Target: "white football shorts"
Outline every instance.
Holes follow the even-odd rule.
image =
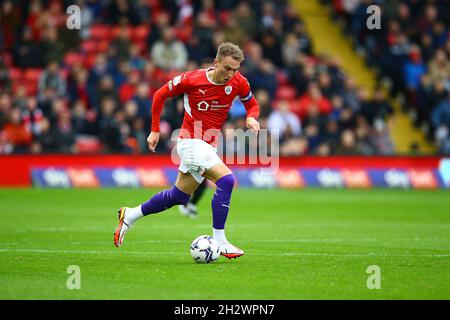
[[[217,149],[200,139],[185,139],[179,138],[177,142],[177,152],[181,161],[178,170],[184,173],[189,172],[199,184],[205,179],[202,175],[204,172],[222,161],[217,153]]]

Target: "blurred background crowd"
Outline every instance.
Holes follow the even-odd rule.
[[[441,154],[450,154],[450,39],[449,35],[450,17],[450,0],[413,0],[403,1],[399,0],[381,1],[357,0],[321,0],[332,5],[336,16],[344,19],[349,36],[353,37],[358,49],[365,53],[368,62],[370,66],[377,69],[380,80],[386,76],[392,83],[390,92],[392,96],[401,97],[403,110],[410,112],[415,125],[420,128],[427,134],[428,138],[434,140]],[[379,30],[370,30],[366,27],[367,9],[372,4],[378,4],[381,9],[381,23],[384,27]]]
[[[319,56],[314,53],[314,45],[303,22],[287,1],[187,0],[84,0],[76,1],[34,0],[5,0],[1,2],[0,39],[0,154],[17,153],[146,153],[153,93],[174,76],[183,72],[211,65],[219,44],[224,41],[236,43],[244,49],[245,59],[240,70],[248,79],[261,108],[260,120],[264,128],[280,130],[281,155],[381,154],[388,155],[395,152],[390,133],[394,112],[384,89],[376,88],[372,96],[365,88],[357,87],[354,79],[343,70],[340,61],[332,56]],[[437,140],[441,152],[450,153],[450,115],[449,76],[450,72],[447,1],[383,1],[376,1],[386,12],[383,18],[387,27],[377,32],[367,33],[363,11],[374,1],[331,1],[336,15],[344,18],[360,49],[366,52],[368,63],[378,66],[380,75],[392,80],[391,96],[406,91],[404,107],[415,111],[417,125],[427,125],[429,137]],[[167,101],[162,116],[159,152],[169,152],[173,146],[170,133],[181,125],[183,113],[181,97]],[[230,111],[225,128],[244,128],[246,110],[237,98]],[[72,30],[66,27],[66,7],[76,3],[81,9],[81,30]]]

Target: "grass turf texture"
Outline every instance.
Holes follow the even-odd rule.
[[[180,215],[177,208],[139,220],[127,235],[122,247],[118,249],[113,246],[113,232],[117,223],[116,209],[122,205],[136,205],[151,196],[156,190],[136,189],[66,190],[0,189],[2,231],[0,235],[0,299],[432,299],[450,299],[450,197],[448,191],[374,190],[255,190],[239,188],[233,195],[227,233],[230,241],[246,251],[244,256],[236,260],[228,260],[222,257],[217,262],[208,265],[196,264],[189,255],[189,247],[192,240],[200,234],[211,234],[210,189],[200,203],[200,217],[195,221]],[[366,285],[368,277],[366,270],[369,265],[378,265],[381,269],[381,290],[369,290]],[[79,265],[81,272],[81,290],[66,289],[68,265]]]

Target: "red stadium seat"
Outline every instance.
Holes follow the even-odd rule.
[[[64,69],[60,69],[59,74],[64,80],[68,80],[67,79],[69,75],[69,69],[65,68]]]
[[[96,52],[106,52],[108,50],[110,43],[109,41],[105,40],[103,41],[101,41],[98,43]]]
[[[4,52],[1,57],[1,58],[3,61],[5,65],[5,66],[10,67],[13,65],[13,58],[11,53],[5,52]]]
[[[90,69],[95,63],[97,55],[97,53],[91,53],[93,54],[89,54],[84,60],[84,64],[86,68]]]
[[[102,150],[102,145],[99,139],[95,137],[87,136],[81,136],[76,139],[75,147],[76,146],[78,153],[100,153]]]
[[[133,42],[142,42],[146,41],[147,38],[150,31],[150,27],[146,25],[141,25],[133,28],[131,32],[131,38]]]
[[[175,32],[176,33],[176,37],[181,41],[185,43],[189,41],[189,39],[192,35],[193,31],[193,27],[191,26],[186,25],[181,28],[177,28]]]
[[[128,37],[131,37],[132,31],[131,27],[128,27],[116,26],[112,28],[111,35],[112,38],[117,38],[122,28],[126,28],[128,35]]]
[[[66,54],[64,58],[64,64],[72,66],[83,61],[83,57],[81,54],[73,52],[70,52]]]
[[[109,26],[105,25],[93,25],[90,29],[90,36],[92,39],[99,40],[109,40],[111,36],[111,31]]]
[[[26,91],[28,96],[35,96],[37,94],[38,90],[38,86],[37,82],[27,82],[25,83]]]
[[[146,1],[152,9],[159,8],[161,5],[159,0],[146,0]]]
[[[16,82],[21,80],[23,76],[22,70],[18,68],[10,68],[9,71],[9,77],[12,82]]]
[[[289,85],[289,79],[286,73],[280,70],[276,74],[277,81],[279,86],[282,86]]]
[[[86,40],[81,43],[81,49],[84,53],[89,54],[96,52],[97,52],[98,45],[98,41],[96,40]]]
[[[294,100],[289,101],[290,111],[295,113],[298,114],[300,113],[301,106],[299,101],[298,99],[294,99]]]
[[[27,82],[38,82],[42,69],[38,68],[29,68],[25,70],[24,75],[24,81]]]
[[[290,85],[285,85],[283,86],[279,86],[277,90],[276,91],[276,98],[279,99],[291,100],[295,98],[297,94],[296,88]]]

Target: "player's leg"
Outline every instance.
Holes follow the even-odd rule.
[[[134,222],[140,218],[152,214],[158,213],[170,208],[175,205],[186,204],[189,199],[191,194],[195,191],[199,184],[192,176],[190,173],[184,173],[179,171],[175,185],[171,188],[160,192],[156,194],[146,202],[134,208],[122,207],[119,211],[119,225],[114,234],[114,242],[117,247],[122,244],[124,235]]]
[[[199,200],[200,200],[204,193],[207,188],[207,181],[205,178],[203,181],[193,193],[190,198],[187,204],[185,205],[181,205],[180,204],[179,209],[182,214],[192,218],[197,218],[198,214],[197,204]]]
[[[234,187],[235,179],[230,169],[229,169],[222,161],[204,172],[203,176],[216,184],[216,190],[212,199],[213,223],[213,237],[219,241],[222,255],[228,258],[236,258],[244,254],[244,251],[229,243],[225,235],[225,226],[230,206],[232,192]]]

